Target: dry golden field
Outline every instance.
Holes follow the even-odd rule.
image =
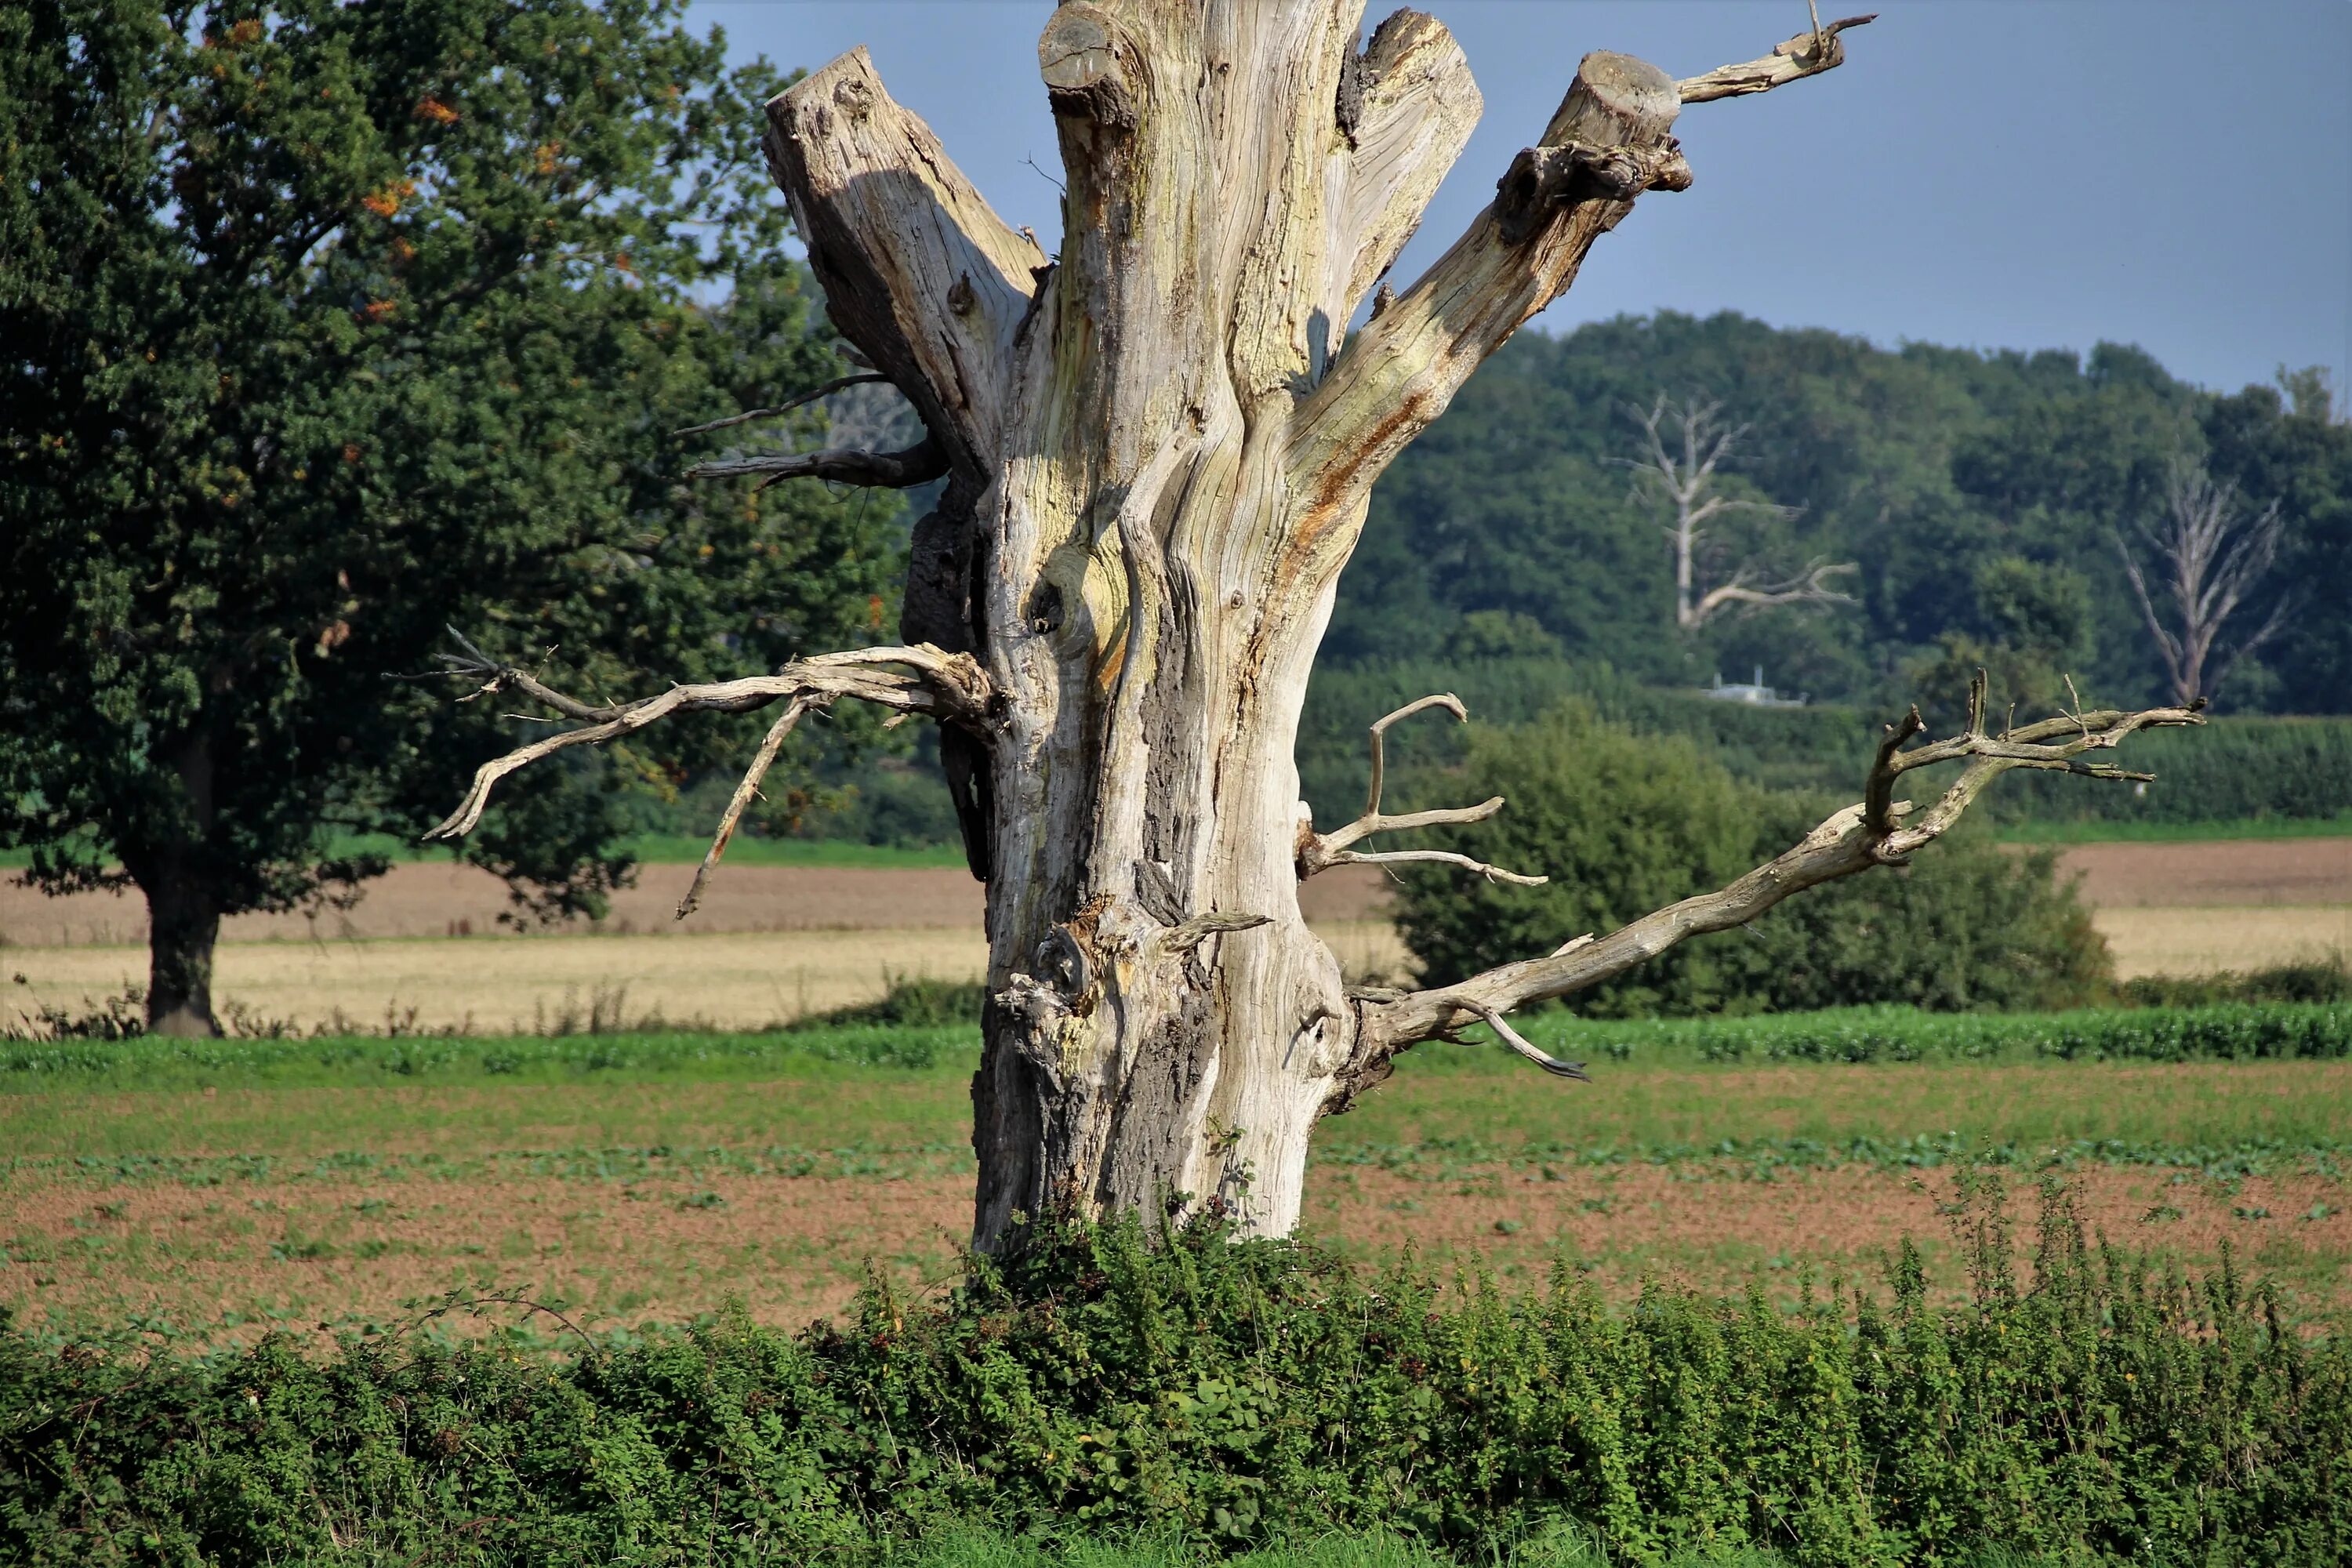
[[[248,1028],[282,1021],[306,1031],[341,1017],[361,1033],[400,1028],[472,1033],[541,1032],[564,1026],[668,1023],[755,1028],[878,998],[895,975],[967,982],[985,973],[986,942],[978,929],[918,928],[674,935],[559,935],[223,942],[216,953],[215,997]],[[143,946],[10,948],[0,954],[5,984],[0,1026],[45,1004],[80,1012],[144,979],[148,959]],[[1381,922],[1342,922],[1322,928],[1350,974],[1392,974],[1407,957],[1391,927]]]
[[[704,910],[681,926],[668,919],[691,868],[650,866],[598,931],[512,936],[499,925],[504,889],[485,873],[440,862],[397,866],[349,915],[247,917],[230,922],[218,954],[216,996],[255,1022],[286,1021],[306,1029],[341,1018],[369,1031],[393,1021],[426,1029],[535,1030],[572,1018],[756,1026],[876,998],[895,974],[965,981],[983,973],[981,889],[963,870],[730,867],[715,877]],[[2063,853],[2125,976],[2242,971],[2352,952],[2352,838],[2183,844],[2112,844],[2075,847]],[[144,918],[136,898],[105,894],[49,900],[6,879],[0,886],[0,1026],[45,1005],[80,1011],[144,978]],[[1410,958],[1386,921],[1387,889],[1373,868],[1349,868],[1306,884],[1307,910],[1353,975],[1389,977],[1405,972]]]

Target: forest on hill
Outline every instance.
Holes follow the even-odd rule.
[[[2179,381],[2137,347],[1984,353],[1912,343],[1892,351],[1824,330],[1782,330],[1727,312],[1705,319],[1666,312],[1591,324],[1561,337],[1523,332],[1489,362],[1376,488],[1363,540],[1341,584],[1323,668],[1413,659],[1563,655],[1662,686],[1748,679],[1757,665],[1777,689],[1875,707],[1927,694],[1980,663],[2023,710],[2064,696],[2058,676],[2072,673],[2086,702],[2135,704],[2164,694],[2167,671],[2126,571],[2118,541],[2135,550],[2159,614],[2169,611],[2160,562],[2141,530],[2164,531],[2170,479],[2183,468],[2233,491],[2242,520],[2278,507],[2276,556],[2250,585],[2218,638],[2221,655],[2277,616],[2273,634],[2221,675],[2220,712],[2344,712],[2352,695],[2352,435],[2316,371],[2221,395]],[[1682,408],[1715,406],[1714,433],[1738,435],[1712,478],[1724,508],[1704,521],[1694,564],[1698,584],[1789,581],[1813,562],[1853,566],[1824,584],[1853,601],[1727,606],[1694,628],[1677,626],[1671,506],[1635,463],[1647,456],[1642,419],[1663,399]],[[1678,459],[1681,430],[1670,405],[1661,434]]]

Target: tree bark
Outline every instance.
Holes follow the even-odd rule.
[[[842,331],[913,397],[950,465],[950,501],[919,527],[907,635],[977,653],[999,697],[970,805],[984,811],[992,991],[974,1096],[980,1179],[974,1240],[997,1247],[1024,1218],[1062,1206],[1094,1213],[1183,1204],[1227,1208],[1253,1231],[1286,1232],[1297,1215],[1307,1137],[1356,1042],[1358,1003],[1298,910],[1304,817],[1291,752],[1310,666],[1378,469],[1435,416],[1475,364],[1557,293],[1645,183],[1675,183],[1674,82],[1639,61],[1597,54],[1490,211],[1423,282],[1349,342],[1356,306],[1387,270],[1475,121],[1479,101],[1457,46],[1435,21],[1400,12],[1359,51],[1351,6],[1293,2],[1248,5],[1066,5],[1046,23],[1039,55],[1069,178],[1057,258],[997,220],[919,121],[890,100],[862,50],[839,58],[771,103],[771,156]]]
[[[1690,184],[1672,128],[1681,103],[1759,91],[1838,65],[1844,21],[1787,41],[1769,57],[1679,83],[1638,59],[1591,53],[1548,128],[1502,174],[1496,200],[1424,276],[1349,332],[1360,301],[1385,275],[1477,118],[1479,100],[1458,47],[1434,20],[1399,11],[1359,51],[1353,0],[1071,0],[1046,22],[1039,58],[1068,177],[1058,255],[997,219],[924,123],[889,99],[863,49],[843,56],[769,102],[768,153],[837,328],[909,398],[927,424],[922,471],[946,470],[940,505],[915,527],[901,646],[797,661],[776,674],[596,708],[467,650],[451,668],[583,722],[483,766],[440,835],[466,832],[499,776],[563,746],[616,738],[673,712],[787,703],[719,830],[707,871],[782,737],[806,709],[849,696],[936,718],[974,870],[986,881],[991,994],[974,1093],[978,1247],[1013,1246],[1031,1216],[1160,1209],[1229,1213],[1246,1233],[1285,1234],[1297,1220],[1310,1129],[1385,1075],[1396,1051],[1483,1022],[1552,1073],[1582,1076],[1517,1037],[1502,1016],[1527,1000],[1571,993],[1694,933],[1753,915],[1798,888],[1898,858],[1939,835],[1996,773],[2020,765],[2129,777],[2076,757],[2149,723],[2196,722],[2194,713],[2083,714],[1991,737],[1979,686],[1968,734],[1906,753],[1892,726],[1864,800],[1732,888],[1442,991],[1355,993],[1300,916],[1297,883],[1376,834],[1482,818],[1503,802],[1388,817],[1380,808],[1380,731],[1446,696],[1412,705],[1373,725],[1370,804],[1354,822],[1318,834],[1300,802],[1292,751],[1310,668],[1376,477],[1509,335],[1569,286],[1591,246],[1648,190]],[[1888,792],[1909,767],[1965,761],[1960,780],[1914,821]],[[828,471],[894,483],[911,459],[828,454]],[[1452,856],[1469,875],[1538,880]]]
[[[169,868],[152,872],[141,881],[149,907],[151,964],[147,1000],[148,1031],[154,1035],[186,1037],[217,1037],[221,1032],[211,1004],[214,956],[221,919],[219,909],[199,879]]]

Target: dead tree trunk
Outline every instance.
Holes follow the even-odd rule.
[[[1703,525],[1719,514],[1738,510],[1757,511],[1785,520],[1796,517],[1800,509],[1725,495],[1715,489],[1720,468],[1747,432],[1747,426],[1727,426],[1718,422],[1719,404],[1677,403],[1660,394],[1648,411],[1627,410],[1643,432],[1645,451],[1627,464],[1635,471],[1636,494],[1654,494],[1671,509],[1675,521],[1663,526],[1675,555],[1676,625],[1685,631],[1696,629],[1722,609],[1736,603],[1752,609],[1795,603],[1853,603],[1851,596],[1829,586],[1829,579],[1859,570],[1855,563],[1832,563],[1818,557],[1793,576],[1772,580],[1754,563],[1741,563],[1727,580],[1702,592],[1698,586],[1698,556],[1707,536]],[[1679,443],[1671,441],[1661,428],[1670,421],[1679,428]]]
[[[2216,694],[2236,661],[2257,651],[2285,626],[2290,599],[2281,595],[2264,620],[2225,650],[2220,641],[2223,628],[2262,583],[2275,561],[2285,528],[2275,500],[2258,513],[2248,513],[2232,485],[2214,482],[2200,464],[2177,457],[2167,472],[2165,512],[2157,523],[2138,525],[2139,542],[2158,563],[2158,595],[2153,596],[2135,548],[2117,532],[2113,541],[2163,664],[2176,702]],[[2158,596],[2168,602],[2160,611]]]
[[[1568,287],[1589,249],[1646,191],[1690,183],[1672,127],[1682,103],[1761,90],[1840,63],[1835,27],[1791,40],[1766,58],[1681,83],[1626,56],[1589,54],[1550,126],[1504,172],[1496,201],[1425,276],[1349,331],[1469,133],[1480,104],[1459,48],[1436,21],[1400,11],[1357,49],[1357,8],[1344,0],[1222,0],[1189,6],[1076,0],[1052,15],[1039,53],[1069,179],[1057,254],[998,220],[921,121],[889,99],[863,50],[842,57],[770,103],[770,155],[839,331],[915,403],[929,435],[912,451],[749,459],[717,470],[903,484],[945,474],[942,503],[916,527],[901,646],[800,662],[772,676],[593,708],[470,652],[451,665],[583,722],[487,766],[446,832],[464,832],[499,775],[562,746],[617,737],[678,710],[787,705],[713,845],[712,860],[782,735],[803,710],[850,695],[939,718],[974,868],[988,882],[991,1001],[974,1090],[978,1246],[1001,1247],[1038,1213],[1223,1206],[1254,1233],[1286,1233],[1297,1219],[1310,1128],[1385,1074],[1396,1050],[1491,1020],[1512,1006],[1591,984],[1690,933],[1749,915],[1794,888],[1891,858],[1936,836],[1958,806],[1898,830],[1899,805],[1877,793],[1748,882],[1583,946],[1434,993],[1355,993],[1299,914],[1298,882],[1374,834],[1476,818],[1501,806],[1383,816],[1377,785],[1362,819],[1318,836],[1299,802],[1292,749],[1310,667],[1376,477],[1507,336]],[[2003,741],[1972,731],[1934,758],[1974,757],[1960,802],[2003,766],[2075,767],[2073,752],[2179,715],[2092,715]]]

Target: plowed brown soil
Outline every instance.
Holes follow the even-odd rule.
[[[681,1321],[738,1299],[761,1321],[791,1327],[839,1310],[873,1269],[919,1289],[951,1280],[970,1202],[969,1177],[852,1178],[719,1176],[705,1185],[545,1179],[89,1186],[78,1181],[0,1192],[0,1234],[6,1237],[0,1300],[27,1319],[121,1322],[129,1314],[160,1314],[190,1327],[245,1317],[225,1335],[248,1338],[269,1321],[398,1321],[425,1298],[526,1286],[592,1326]],[[1903,1237],[1921,1241],[1941,1288],[1961,1288],[1948,1234],[1951,1176],[1852,1167],[1745,1180],[1700,1166],[1637,1166],[1545,1174],[1493,1167],[1423,1181],[1376,1170],[1321,1166],[1312,1173],[1303,1233],[1351,1252],[1389,1255],[1408,1240],[1440,1268],[1475,1258],[1508,1289],[1531,1289],[1561,1264],[1626,1297],[1648,1279],[1726,1292],[1756,1279],[1784,1300],[1800,1288],[1792,1258],[1851,1282],[1876,1283]],[[2089,1166],[2066,1178],[2087,1223],[2116,1242],[2210,1268],[2228,1241],[2242,1272],[2280,1278],[2301,1310],[2334,1313],[2352,1305],[2352,1217],[2342,1182],[2306,1174],[2219,1184],[2186,1172]],[[2030,1200],[2017,1205],[2021,1252],[2032,1229]]]

